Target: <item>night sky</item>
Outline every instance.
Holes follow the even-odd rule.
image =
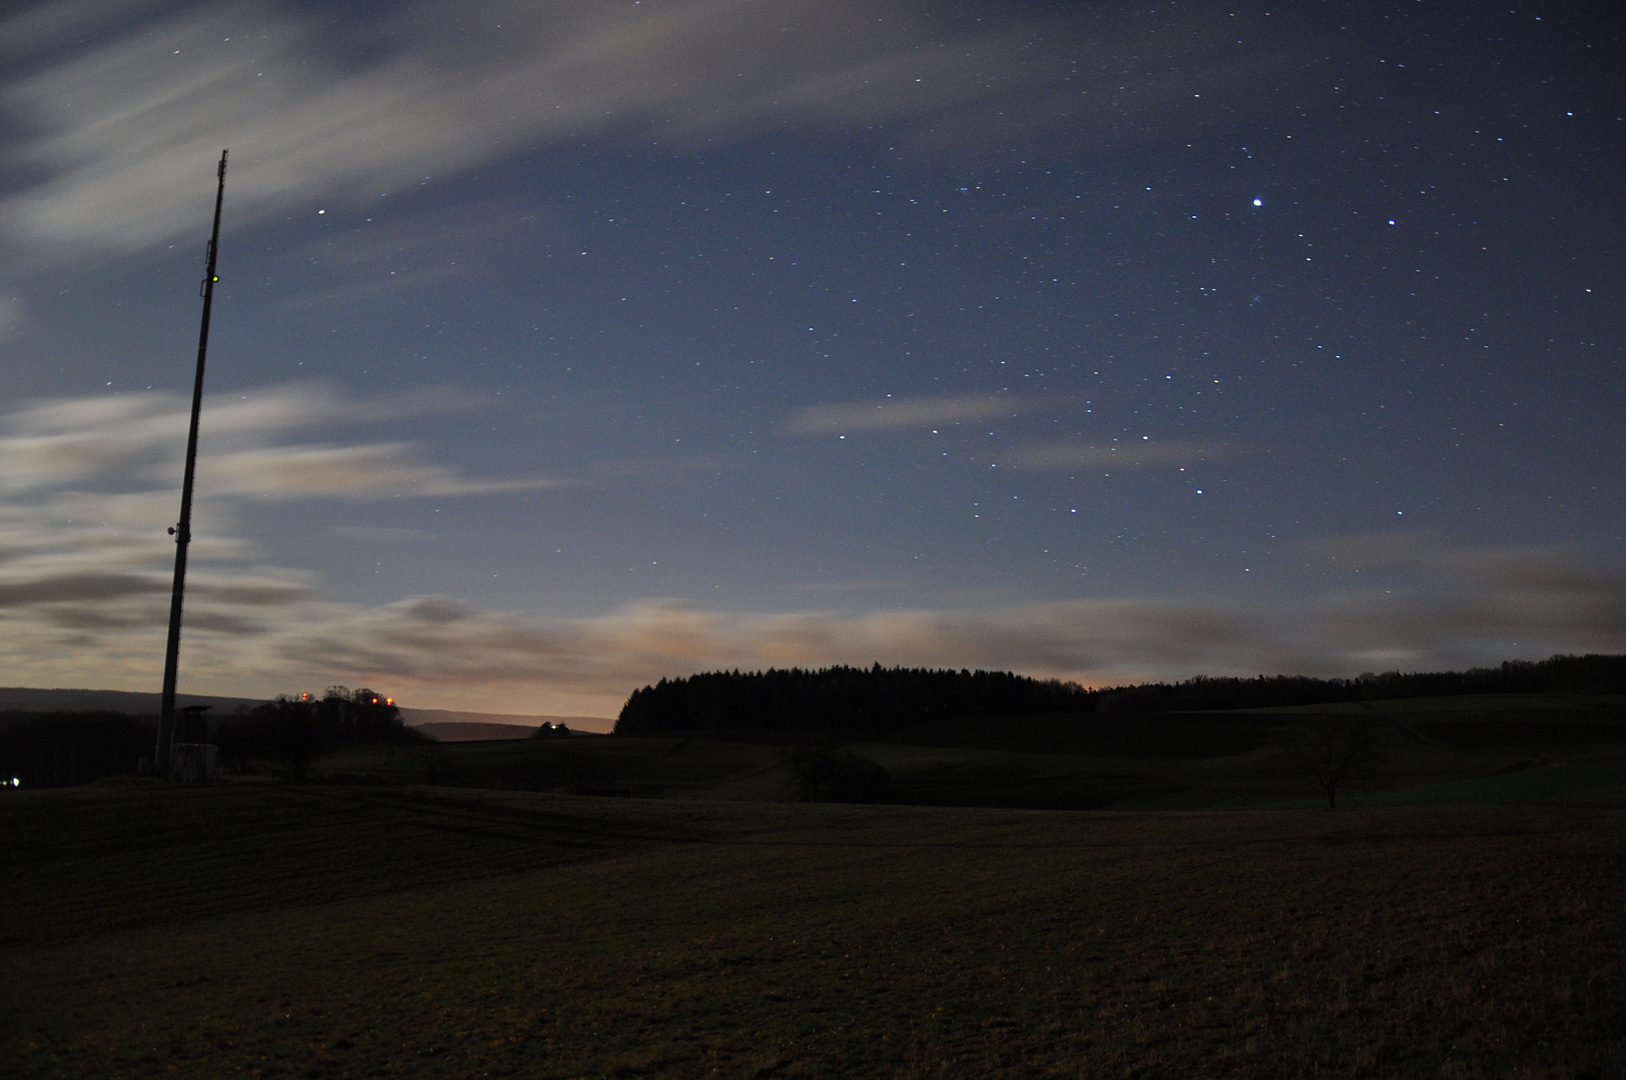
[[[179,689],[246,696],[366,684],[418,707],[610,716],[639,684],[707,669],[848,663],[1000,668],[1096,683],[1211,675],[1441,669],[1626,647],[1626,350],[1626,37],[1615,5],[1406,2],[1239,4],[668,0],[316,3],[68,2],[11,4],[0,45],[0,684],[158,690],[204,261],[220,150],[230,148]]]

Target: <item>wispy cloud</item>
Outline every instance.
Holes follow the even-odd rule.
[[[478,202],[459,201],[456,206],[370,218],[358,227],[346,231],[337,243],[334,234],[317,231],[308,242],[290,251],[288,258],[299,266],[298,279],[310,284],[278,302],[285,308],[350,304],[485,275],[508,249],[557,237],[559,233],[547,212],[530,203],[511,197],[497,197]]]
[[[1596,579],[1593,564],[1584,549],[1563,545],[1514,545],[1486,547],[1469,546],[1442,533],[1429,531],[1405,531],[1325,538],[1303,545],[1302,551],[1308,568],[1346,574],[1359,573],[1394,576],[1403,579],[1423,578],[1452,581],[1476,581],[1501,587],[1555,589],[1571,587],[1590,588]]]
[[[215,493],[252,494],[267,498],[307,498],[315,496],[364,499],[400,496],[445,496],[498,494],[568,486],[568,481],[545,477],[482,479],[468,477],[449,467],[416,461],[416,450],[404,442],[355,446],[308,445],[292,447],[267,447],[212,456],[199,464],[200,483]]]
[[[0,23],[0,42],[30,42],[28,52],[9,47],[14,76],[0,86],[0,104],[21,134],[7,154],[36,178],[0,201],[0,229],[27,248],[129,252],[189,234],[208,208],[210,166],[222,147],[232,146],[231,223],[250,222],[321,198],[360,203],[424,180],[586,134],[656,129],[665,140],[694,143],[789,127],[903,123],[947,145],[1046,143],[1056,131],[1122,128],[1125,116],[1142,111],[1226,107],[1228,98],[1258,90],[1291,54],[1268,28],[1250,20],[1244,47],[1237,20],[1219,9],[1182,16],[1160,33],[1137,20],[1100,12],[980,21],[889,0],[674,0],[663,4],[409,3],[384,16],[334,21],[269,0],[204,4],[57,0],[28,8]],[[1139,57],[1136,76],[1082,61],[1080,53]],[[1036,104],[1014,124],[1003,105],[1017,94]]]
[[[676,138],[750,129],[771,122],[822,120],[851,114],[857,97],[872,112],[907,115],[974,92],[964,71],[947,84],[940,59],[911,64],[937,79],[905,85],[896,59],[905,46],[884,8],[848,3],[769,4],[747,0],[692,0],[664,5],[461,5],[456,12],[423,2],[369,28],[376,36],[366,60],[350,54],[340,25],[267,2],[185,5],[136,20],[91,48],[10,83],[1,100],[36,131],[22,156],[53,179],[0,205],[0,224],[32,240],[133,250],[171,238],[192,218],[189,179],[227,144],[238,151],[232,174],[234,216],[242,221],[303,203],[318,192],[361,200],[438,173],[471,167],[540,142],[660,121]]]
[[[22,330],[24,323],[24,308],[20,297],[0,295],[0,341],[5,341],[15,336]]]
[[[1082,599],[943,610],[733,612],[703,609],[677,600],[641,600],[591,618],[551,619],[477,608],[443,596],[420,596],[375,606],[327,602],[309,575],[217,559],[195,578],[188,614],[187,689],[249,696],[343,682],[383,686],[414,705],[518,713],[614,715],[630,690],[659,678],[721,668],[870,663],[996,668],[1098,684],[1263,672],[1352,675],[1362,670],[1453,668],[1567,651],[1626,651],[1626,569],[1568,546],[1476,547],[1420,534],[1325,540],[1320,551],[1389,551],[1388,579],[1373,582],[1351,565],[1306,599],[1275,600],[1218,591],[1197,595]],[[96,570],[93,561],[117,548],[93,546],[94,528],[76,553],[34,551],[0,563],[0,645],[11,679],[22,683],[140,689],[155,685],[167,607],[167,577],[126,550],[111,569]]]
[[[288,441],[294,434],[317,428],[392,420],[470,405],[472,398],[451,389],[433,389],[360,401],[333,386],[306,383],[209,398],[202,413],[200,444],[210,449],[199,464],[199,484],[211,494],[268,498],[328,497],[366,499],[400,496],[477,495],[560,487],[565,481],[546,477],[474,478],[448,467],[420,461],[418,448],[399,442],[339,446]],[[190,405],[181,395],[158,392],[32,402],[0,417],[0,494],[16,494],[94,481],[98,484],[172,482],[179,476]]]
[[[863,593],[898,590],[903,587],[902,582],[879,580],[857,580],[855,581],[843,581],[793,584],[788,587],[790,591],[796,593]]]
[[[799,410],[784,421],[782,429],[787,434],[799,435],[920,430],[966,422],[1012,417],[1033,406],[1033,402],[1005,394],[986,393],[969,395],[895,399],[891,397],[873,400],[815,405]]]
[[[7,656],[7,678],[59,685],[66,679],[139,687],[154,658],[152,635],[166,625],[174,544],[164,531],[173,520],[189,403],[180,396],[154,393],[34,401],[0,414],[0,611],[0,655]],[[430,390],[358,401],[331,387],[310,384],[219,396],[205,403],[204,446],[189,575],[187,622],[189,638],[231,653],[237,643],[293,632],[303,619],[320,617],[311,575],[297,569],[260,565],[259,546],[244,537],[235,509],[246,500],[481,495],[554,486],[559,482],[543,477],[480,478],[424,460],[421,450],[401,441],[344,446],[309,441],[311,430],[398,419],[469,404],[468,396],[449,390]],[[259,661],[242,657],[251,672]]]
[[[1626,643],[1626,566],[1571,544],[1472,546],[1434,532],[1402,532],[1322,539],[1305,547],[1306,568],[1326,574],[1339,584],[1318,599],[1314,615],[1321,636],[1369,659],[1367,666],[1394,665],[1393,657],[1430,656],[1446,667],[1494,661],[1497,648],[1513,656],[1552,651],[1620,651]]]
[[[164,587],[162,580],[154,575],[86,571],[77,573],[60,573],[37,576],[29,579],[0,582],[0,608],[83,602],[104,602],[161,591]]]
[[[469,608],[444,598],[423,598],[344,614],[333,626],[291,643],[289,658],[307,664],[338,656],[356,669],[453,701],[479,694],[544,701],[534,711],[571,708],[604,714],[613,712],[631,689],[664,676],[714,669],[846,663],[1000,668],[1096,683],[1185,678],[1198,673],[1247,675],[1274,671],[1348,676],[1370,667],[1437,668],[1496,662],[1507,657],[1626,648],[1626,573],[1563,548],[1457,548],[1491,562],[1518,567],[1520,581],[1566,583],[1531,586],[1511,595],[1498,580],[1429,578],[1405,595],[1345,580],[1307,600],[1261,605],[1256,598],[1225,594],[1008,604],[975,611],[887,610],[858,613],[807,611],[757,614],[709,611],[673,601],[640,601],[591,619],[545,622]]]
[[[1010,464],[1018,468],[1039,471],[1058,471],[1135,466],[1178,466],[1233,457],[1249,452],[1249,448],[1223,442],[1130,440],[1119,443],[1090,444],[1082,443],[1057,443],[1029,444],[1017,448],[1010,456]]]
[[[420,529],[380,526],[341,525],[332,527],[328,530],[330,534],[359,543],[371,545],[405,543],[428,542],[436,539],[435,534]]]
[[[254,695],[334,682],[383,684],[416,705],[527,713],[612,714],[630,690],[654,679],[716,668],[868,663],[999,668],[1095,683],[1265,672],[1352,674],[1368,668],[1442,668],[1559,652],[1626,650],[1626,568],[1594,553],[1564,545],[1477,546],[1428,532],[1322,538],[1282,557],[1322,584],[1299,598],[1221,592],[1028,603],[996,600],[943,609],[900,604],[871,610],[715,611],[674,600],[642,600],[592,618],[547,620],[426,595],[374,606],[331,602],[310,572],[267,564],[234,517],[242,500],[472,494],[535,489],[553,480],[469,477],[397,442],[343,446],[311,439],[324,427],[351,424],[363,405],[327,387],[295,385],[210,401],[210,454],[189,582],[187,665],[190,688]],[[167,615],[174,490],[151,477],[175,469],[185,433],[185,406],[179,397],[154,394],[39,401],[0,416],[0,646],[11,682],[143,689],[154,682]],[[909,425],[1014,408],[1006,398],[994,396],[896,402]],[[412,415],[465,402],[456,392],[427,391],[365,403],[380,418]],[[1166,464],[1232,450],[1203,444],[1130,444],[1140,465]],[[421,538],[418,534],[344,525],[337,534],[370,543]],[[850,406],[867,420],[874,402]]]

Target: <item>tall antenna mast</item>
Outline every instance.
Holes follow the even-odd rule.
[[[184,586],[190,531],[190,523],[202,393],[214,287],[217,281],[216,270],[220,224],[228,151],[224,149],[217,168],[218,185],[211,238],[208,246],[206,275],[201,285],[203,305],[184,472],[179,523],[168,531],[176,538],[176,552],[155,760],[155,773],[160,776],[169,774],[175,733],[175,701]]]

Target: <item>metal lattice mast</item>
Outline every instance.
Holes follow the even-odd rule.
[[[169,530],[177,542],[155,761],[155,772],[162,777],[170,771],[175,729],[175,700],[184,586],[190,531],[191,512],[202,393],[214,287],[217,281],[216,270],[220,224],[228,152],[224,149],[217,168],[218,185],[212,231],[207,254],[207,271],[201,287],[203,305],[184,472],[180,515],[177,525]]]

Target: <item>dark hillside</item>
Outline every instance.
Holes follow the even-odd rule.
[[[967,717],[921,723],[892,735],[888,741],[896,744],[1070,755],[1084,757],[1150,759],[1175,758],[1198,759],[1246,753],[1269,743],[1272,733],[1283,725],[1283,718],[1267,714],[1181,713],[1150,716],[1081,714],[1061,715]]]

